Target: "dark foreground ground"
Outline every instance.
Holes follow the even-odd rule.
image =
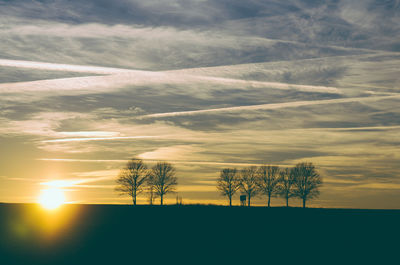
[[[324,264],[332,262],[343,264],[358,264],[365,262],[392,263],[398,252],[400,239],[400,211],[382,210],[305,209],[295,208],[232,207],[214,206],[139,206],[95,205],[67,205],[55,211],[47,211],[36,205],[30,204],[0,204],[0,264],[172,264],[286,264],[295,262],[299,264]]]

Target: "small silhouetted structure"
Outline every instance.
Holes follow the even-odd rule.
[[[181,196],[176,196],[176,205],[183,205],[183,200]]]
[[[247,202],[246,198],[246,195],[240,195],[240,205],[242,206],[246,206],[246,200]]]

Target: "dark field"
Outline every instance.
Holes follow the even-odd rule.
[[[385,265],[398,252],[400,239],[400,210],[358,210],[281,208],[204,206],[137,206],[97,205],[66,205],[56,211],[47,211],[34,204],[0,204],[0,264],[162,264],[191,264],[195,263],[216,264],[282,264],[294,262],[301,264],[315,263],[324,264],[328,261],[336,261],[344,264],[351,263],[356,264],[362,261],[375,261]]]

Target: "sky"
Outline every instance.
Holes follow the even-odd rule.
[[[116,175],[131,157],[143,158],[150,167],[158,160],[167,160],[176,166],[179,185],[177,194],[167,196],[167,203],[174,203],[176,195],[182,197],[184,203],[228,203],[216,190],[216,180],[222,168],[268,164],[289,167],[305,161],[314,163],[324,182],[320,197],[308,203],[313,207],[378,208],[400,208],[400,0],[329,0],[325,1],[297,0],[284,1],[276,0],[145,0],[86,0],[78,1],[58,0],[0,1],[0,202],[36,202],[41,190],[47,187],[60,187],[64,189],[68,201],[74,203],[131,203],[129,198],[120,196],[114,191]],[[265,205],[266,199],[260,196],[253,201],[255,205]],[[284,205],[284,201],[273,197],[272,206]],[[138,203],[146,203],[146,197],[140,197]],[[292,205],[299,206],[301,201],[293,200]]]

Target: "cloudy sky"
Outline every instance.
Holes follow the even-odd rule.
[[[286,1],[276,0],[150,0],[86,0],[78,1],[58,0],[0,1],[0,202],[35,202],[41,189],[51,186],[62,186],[69,202],[90,203],[129,203],[129,198],[120,197],[113,189],[116,175],[130,157],[139,157],[151,164],[158,160],[168,160],[176,165],[179,182],[178,193],[185,203],[227,203],[216,191],[215,182],[222,168],[266,164],[288,167],[302,161],[314,162],[324,180],[321,196],[309,205],[327,207],[400,208],[400,0],[329,0],[325,1],[297,0]],[[273,199],[272,205],[284,205],[280,199]],[[266,200],[260,197],[254,201],[261,206]],[[170,195],[169,202],[175,202],[175,195]]]

